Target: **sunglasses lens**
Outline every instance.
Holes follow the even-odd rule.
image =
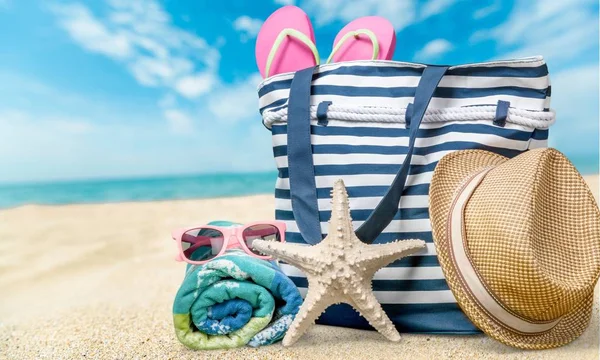
[[[249,250],[258,255],[265,255],[252,248],[252,244],[254,240],[261,240],[277,242],[281,242],[281,235],[277,227],[272,225],[264,224],[259,224],[246,228],[243,232],[243,236],[245,243]]]
[[[182,245],[184,257],[188,260],[197,261],[203,261],[213,259],[221,251],[224,241],[224,236],[220,231],[212,229],[203,228],[191,229],[182,235]]]

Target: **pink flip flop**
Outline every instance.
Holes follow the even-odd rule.
[[[377,16],[368,16],[359,18],[349,23],[339,32],[334,41],[334,47],[326,63],[345,61],[374,59],[385,60],[391,60],[394,53],[396,42],[396,34],[393,26],[387,19]]]
[[[257,37],[255,51],[257,64],[261,75],[265,78],[276,74],[295,71],[319,64],[320,60],[315,44],[313,27],[306,13],[297,7],[289,5],[281,8],[272,13],[262,26]]]

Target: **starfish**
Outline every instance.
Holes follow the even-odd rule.
[[[362,315],[378,331],[391,341],[400,341],[400,335],[378,302],[372,290],[372,279],[376,271],[394,261],[417,252],[425,247],[425,242],[421,240],[403,240],[384,244],[368,245],[359,240],[354,233],[346,188],[342,180],[337,180],[334,184],[332,192],[332,211],[328,234],[319,244],[311,246],[288,243],[280,243],[258,240],[253,241],[253,247],[258,250],[295,266],[306,274],[308,281],[308,290],[303,304],[283,339],[283,346],[293,345],[325,310],[328,306],[342,302],[348,303]]]

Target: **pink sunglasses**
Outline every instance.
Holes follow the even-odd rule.
[[[255,222],[241,226],[225,227],[207,225],[196,227],[182,229],[172,232],[172,238],[177,241],[178,251],[176,258],[177,261],[184,261],[193,265],[201,265],[215,258],[224,254],[227,249],[234,248],[240,248],[250,255],[262,259],[269,260],[273,257],[263,255],[257,251],[252,249],[252,242],[257,239],[278,242],[285,242],[285,233],[286,227],[283,222],[271,221],[266,221],[262,222]]]

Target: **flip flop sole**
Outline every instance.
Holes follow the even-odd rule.
[[[312,51],[303,43],[293,37],[287,36],[281,43],[277,51],[273,60],[268,74],[266,74],[268,57],[277,38],[284,29],[289,28],[296,30],[306,35],[313,43],[315,42],[314,31],[310,20],[306,13],[298,7],[289,5],[291,6],[285,6],[277,10],[269,16],[262,26],[257,38],[255,51],[257,64],[260,72],[263,77],[271,76],[276,74],[295,71],[316,65],[316,60]]]
[[[334,48],[341,39],[349,32],[363,29],[367,29],[371,31],[375,34],[379,44],[379,54],[376,59],[383,60],[391,60],[394,53],[396,42],[396,35],[394,27],[387,19],[377,16],[368,16],[359,18],[349,23],[339,32],[334,41]],[[345,41],[333,56],[333,62],[373,59],[373,45],[369,37],[360,34],[357,38],[352,38]]]

